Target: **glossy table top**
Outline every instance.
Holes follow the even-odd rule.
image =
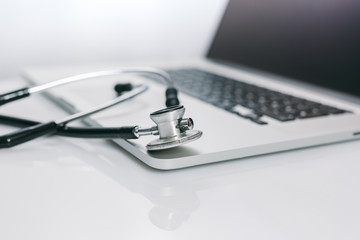
[[[359,239],[360,193],[360,141],[355,141],[280,153],[166,172],[152,169],[148,167],[110,141],[74,139],[52,136],[38,139],[11,149],[0,149],[0,239],[154,239],[344,239]],[[67,114],[43,97],[37,95],[30,99],[24,100],[1,107],[0,113],[25,117],[35,120],[44,120],[59,119]],[[1,80],[2,92],[24,86],[24,82],[19,79]],[[0,125],[0,132],[4,133],[14,129]]]

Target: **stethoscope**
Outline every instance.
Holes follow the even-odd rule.
[[[138,126],[126,126],[113,128],[71,127],[66,125],[73,121],[93,114],[133,98],[144,92],[149,88],[143,84],[134,86],[130,84],[118,84],[114,87],[118,94],[118,97],[99,105],[85,111],[74,114],[59,120],[43,123],[15,117],[0,115],[0,122],[6,124],[24,128],[18,130],[14,132],[0,136],[0,148],[9,148],[31,140],[44,135],[53,134],[70,137],[85,138],[100,138],[111,139],[115,138],[126,139],[137,139],[142,136],[151,135],[156,135],[160,136],[146,145],[147,150],[152,151],[172,148],[196,140],[202,136],[202,132],[197,130],[193,130],[194,124],[192,118],[183,118],[185,111],[184,106],[180,105],[177,95],[177,91],[169,75],[164,71],[153,68],[129,68],[92,72],[71,76],[33,87],[24,88],[0,95],[0,106],[13,101],[25,98],[35,93],[38,93],[59,86],[84,80],[108,76],[113,76],[127,73],[146,74],[150,74],[159,77],[167,83],[166,95],[166,108],[151,113],[150,117],[156,125],[149,128],[142,128]]]

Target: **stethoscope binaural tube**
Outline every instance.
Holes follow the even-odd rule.
[[[166,97],[166,105],[167,107],[180,104],[177,98],[177,91],[168,73],[162,70],[154,68],[148,67],[134,67],[130,68],[121,68],[117,69],[109,70],[98,71],[80,74],[60,79],[47,83],[37,86],[19,89],[11,92],[0,95],[0,106],[16,100],[28,97],[33,94],[37,93],[56,87],[76,82],[102,77],[109,76],[113,76],[125,74],[129,73],[142,74],[148,74],[152,75],[157,76],[163,79],[167,86]]]

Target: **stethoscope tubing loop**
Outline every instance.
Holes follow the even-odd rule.
[[[69,128],[65,125],[70,122],[98,112],[130,99],[144,92],[149,88],[145,85],[139,85],[129,92],[123,94],[107,102],[92,108],[88,110],[71,115],[63,119],[46,123],[38,123],[24,120],[22,124],[29,124],[33,123],[35,124],[11,133],[0,136],[0,148],[9,148],[34,139],[44,135],[51,134],[58,132],[63,132],[64,135],[75,137],[92,138],[122,138],[131,139],[138,138],[136,131],[136,126],[131,127],[113,128],[83,128],[85,129],[77,128]],[[9,118],[5,119],[9,123]]]

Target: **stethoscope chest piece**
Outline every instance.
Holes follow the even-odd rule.
[[[202,132],[197,130],[193,130],[193,122],[191,118],[183,118],[185,108],[182,105],[178,106],[170,107],[151,113],[150,118],[157,124],[157,128],[159,139],[154,140],[150,142],[147,146],[147,150],[152,151],[166,149],[176,147],[183,144],[188,143],[197,139],[202,136]]]
[[[188,131],[176,137],[162,138],[161,138],[154,140],[147,144],[147,150],[151,151],[160,150],[176,147],[181,145],[187,143],[191,142],[201,137],[202,136],[202,132],[198,130],[188,130]]]

